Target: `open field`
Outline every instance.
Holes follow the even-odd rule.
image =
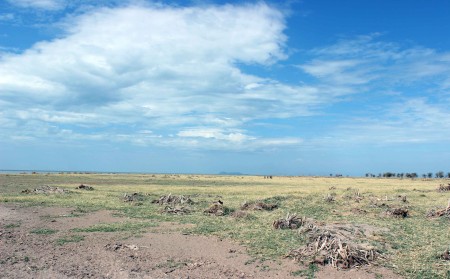
[[[90,247],[99,251],[96,255],[107,257],[113,251],[126,254],[128,250],[143,253],[161,261],[144,272],[144,268],[134,269],[133,265],[142,260],[143,254],[128,258],[123,270],[117,269],[114,274],[90,277],[185,278],[187,273],[193,278],[282,278],[302,276],[308,278],[334,277],[351,278],[402,278],[450,278],[450,261],[441,257],[450,244],[450,215],[427,217],[430,210],[441,210],[447,207],[450,191],[437,192],[439,184],[449,184],[448,180],[357,178],[274,177],[270,179],[254,176],[144,175],[84,174],[0,174],[0,244],[10,248],[0,249],[0,269],[8,270],[9,278],[17,268],[17,277],[43,275],[38,256],[27,255],[27,245],[44,250],[58,251],[60,255],[69,256],[63,248],[69,246],[72,252],[88,253]],[[369,268],[353,271],[341,271],[311,263],[305,258],[301,264],[283,258],[293,250],[303,247],[310,241],[307,232],[300,232],[296,229],[274,229],[272,223],[290,213],[306,218],[321,228],[344,228],[355,235],[354,242],[369,245],[378,255]],[[187,197],[193,202],[160,204],[151,202],[169,194]],[[137,249],[146,245],[144,240],[151,237],[160,239],[152,244],[164,257]],[[47,185],[68,190],[60,193],[33,193],[33,189]],[[75,272],[71,266],[65,265],[66,273],[61,273],[69,277],[89,277],[89,273]],[[218,216],[203,212],[219,199],[222,203]],[[178,248],[173,253],[185,256],[176,259],[169,254],[171,240]],[[252,207],[252,201],[274,206],[269,210]],[[406,218],[395,216],[395,209],[407,210]],[[92,186],[94,190],[74,189],[81,184]],[[216,251],[212,248],[218,240],[223,240],[223,246]],[[54,269],[50,275],[61,274],[54,265],[46,263]],[[124,200],[124,193],[141,193],[142,195],[128,195],[128,201]],[[168,240],[163,238],[165,234],[179,237]],[[192,260],[209,256],[212,261]],[[206,247],[189,244],[206,242]],[[248,205],[245,211],[240,209],[244,201]],[[28,188],[32,193],[20,193]],[[116,244],[119,240],[130,245]],[[189,248],[191,252],[183,250],[183,245]],[[105,265],[106,269],[113,270],[111,266]],[[83,258],[82,263],[92,261]]]

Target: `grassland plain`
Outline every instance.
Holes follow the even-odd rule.
[[[279,259],[292,250],[305,244],[307,238],[293,230],[273,230],[272,222],[290,212],[326,223],[336,223],[354,225],[362,224],[385,229],[369,242],[383,251],[384,258],[380,263],[407,278],[450,278],[450,262],[438,258],[450,245],[450,218],[427,218],[427,213],[432,209],[446,207],[450,197],[450,192],[439,192],[435,190],[441,184],[450,182],[443,179],[411,179],[300,177],[275,177],[268,179],[258,176],[177,175],[158,174],[0,174],[0,203],[22,203],[28,206],[55,206],[77,208],[74,214],[102,210],[113,210],[118,215],[142,219],[150,223],[140,225],[125,223],[122,228],[116,224],[112,227],[102,226],[93,227],[90,231],[132,231],[139,232],[161,222],[172,222],[184,224],[195,224],[195,226],[183,227],[184,233],[210,235],[234,240],[246,246],[250,254],[256,259]],[[245,201],[265,200],[279,205],[278,209],[271,211],[251,211],[247,217],[238,219],[227,216],[209,216],[202,211],[219,198],[230,211],[238,210]],[[150,201],[169,194],[190,196],[195,202],[189,214],[173,215],[161,212],[161,206]],[[23,190],[39,187],[44,185],[55,186],[69,190],[70,194],[22,194]],[[387,207],[402,207],[408,209],[408,218],[393,218],[385,214]],[[122,200],[124,193],[143,192],[145,198],[140,202],[128,203]],[[74,189],[81,184],[93,186],[94,192]],[[332,201],[326,202],[326,196],[333,196]],[[74,228],[74,232],[84,231]]]

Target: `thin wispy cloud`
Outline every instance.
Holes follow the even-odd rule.
[[[23,8],[28,8],[46,10],[58,10],[63,8],[66,4],[66,0],[5,0],[8,2],[12,5],[14,5]]]

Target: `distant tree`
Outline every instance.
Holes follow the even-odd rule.
[[[448,178],[450,178],[450,172],[448,172],[447,175]]]
[[[330,177],[332,177],[334,175],[330,173]]]
[[[428,175],[428,178],[432,178],[433,174],[430,172],[426,175]]]
[[[442,171],[440,171],[435,174],[436,178],[443,178],[444,176],[444,172]]]
[[[425,178],[427,177],[427,174],[423,174],[422,177]]]

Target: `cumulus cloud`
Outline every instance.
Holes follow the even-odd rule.
[[[132,5],[125,7],[96,9],[82,15],[67,18],[63,23],[63,35],[56,39],[37,43],[31,48],[19,54],[7,53],[0,57],[0,95],[3,111],[2,118],[21,126],[25,122],[64,129],[63,125],[71,125],[75,130],[79,127],[96,127],[133,124],[137,130],[155,129],[166,135],[173,133],[183,141],[189,136],[193,138],[195,130],[186,131],[184,127],[205,126],[215,129],[210,131],[215,140],[230,143],[247,141],[250,137],[238,132],[221,133],[222,129],[236,129],[252,119],[309,115],[311,108],[324,102],[326,97],[317,95],[317,89],[307,86],[290,86],[276,81],[242,72],[237,65],[243,64],[268,66],[286,57],[284,49],[287,38],[284,34],[285,24],[284,14],[265,4],[189,7],[179,7],[144,5]],[[207,137],[208,133],[197,130],[197,136]],[[42,1],[41,6],[51,2]],[[37,135],[48,129],[41,129]]]

